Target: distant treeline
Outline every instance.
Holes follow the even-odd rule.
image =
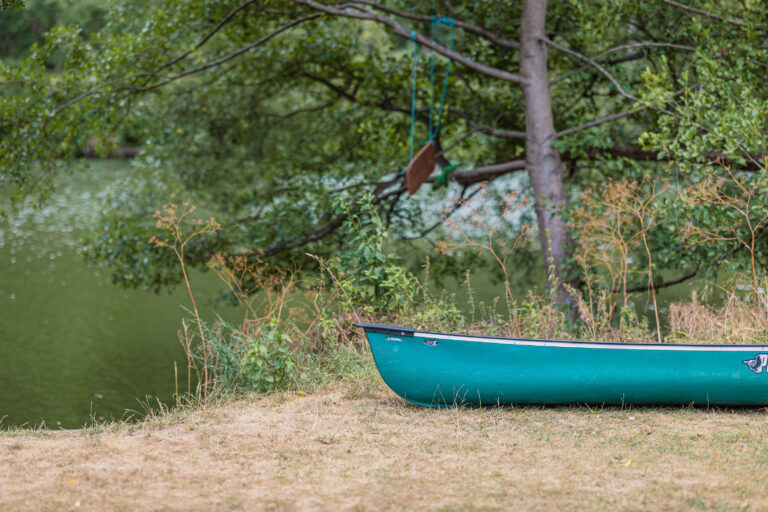
[[[23,58],[34,44],[43,42],[45,33],[55,26],[60,25],[77,24],[82,29],[82,33],[86,36],[102,28],[105,10],[104,3],[96,0],[27,0],[23,9],[12,9],[3,11],[0,21],[0,59],[16,59]],[[59,63],[52,61],[50,66],[54,67]]]

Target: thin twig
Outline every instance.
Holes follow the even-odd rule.
[[[692,7],[673,0],[662,0],[663,2],[696,15],[708,18],[726,22],[739,25],[744,25],[748,22],[740,18],[728,15],[727,16],[723,16],[704,10]]]

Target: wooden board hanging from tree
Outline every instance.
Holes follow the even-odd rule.
[[[413,195],[423,183],[427,181],[435,168],[436,162],[435,147],[432,140],[429,140],[409,163],[407,167],[406,176],[406,184],[409,195]]]

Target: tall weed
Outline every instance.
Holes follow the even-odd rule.
[[[750,286],[742,286],[751,292],[744,298],[735,290],[725,290],[727,296],[720,306],[702,303],[699,292],[692,292],[690,300],[685,302],[680,301],[670,304],[668,317],[671,340],[682,342],[709,343],[730,343],[739,344],[768,343],[768,298],[765,293],[765,286],[759,287],[753,294]],[[757,297],[756,301],[751,297]]]

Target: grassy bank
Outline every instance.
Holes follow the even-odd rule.
[[[199,317],[190,280],[184,279],[194,314],[179,331],[188,358],[185,367],[176,368],[178,407],[148,412],[143,421],[94,424],[78,431],[11,430],[0,433],[0,510],[517,510],[768,510],[768,429],[768,409],[740,409],[559,407],[427,408],[412,406],[392,394],[379,378],[356,321],[390,323],[435,330],[519,337],[715,343],[765,343],[768,296],[753,284],[742,294],[736,286],[720,304],[693,296],[688,301],[671,304],[663,325],[657,314],[650,323],[632,307],[628,293],[614,294],[613,284],[587,279],[582,290],[571,289],[579,319],[569,322],[550,294],[515,297],[505,277],[505,293],[496,304],[477,304],[469,286],[467,304],[458,305],[453,295],[429,293],[429,262],[422,277],[416,277],[383,250],[384,231],[381,220],[373,214],[349,217],[350,250],[330,259],[316,258],[321,275],[308,281],[257,260],[220,256],[209,262],[243,312],[242,324],[206,324]],[[192,235],[181,236],[179,226],[195,209],[168,207],[158,215],[158,223],[174,235],[154,242],[175,252],[185,277],[184,247],[191,237],[213,233],[216,223],[194,223]]]
[[[768,415],[765,410],[705,410],[681,408],[647,408],[527,407],[427,409],[409,405],[392,394],[379,382],[358,373],[358,379],[316,388],[314,392],[286,391],[264,396],[252,394],[233,400],[152,416],[138,424],[118,424],[72,432],[0,432],[0,509],[28,511],[111,510],[420,510],[763,510],[768,508],[768,484],[763,477],[768,471]]]

